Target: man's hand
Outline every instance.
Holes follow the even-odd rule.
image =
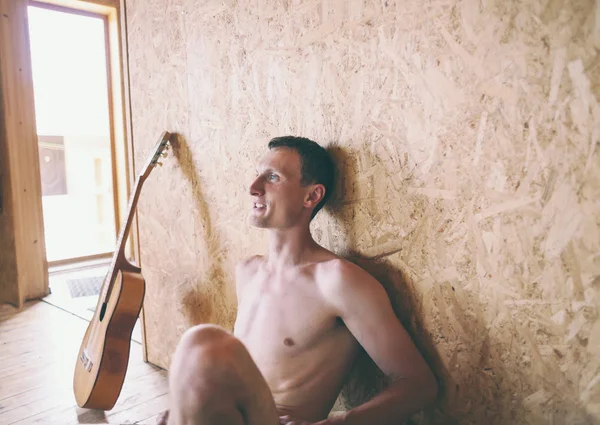
[[[156,424],[157,425],[167,425],[169,415],[169,411],[167,410],[163,412],[162,413],[157,419]]]
[[[288,415],[284,415],[286,416],[280,416],[279,421],[280,419],[280,425],[313,425],[313,424],[303,420],[299,420],[295,419]]]
[[[310,422],[303,420],[296,419],[288,415],[284,415],[286,416],[280,416],[279,421],[280,419],[280,425],[317,425],[316,423]],[[325,425],[324,421],[318,423],[321,424]]]
[[[280,419],[280,425],[332,425],[340,423],[336,422],[332,419],[331,420],[327,419],[316,423],[294,418],[288,415],[284,416],[280,416],[279,421]]]

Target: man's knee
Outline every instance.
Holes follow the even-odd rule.
[[[221,327],[212,325],[199,325],[187,330],[182,337],[178,346],[170,369],[169,378],[173,401],[173,405],[177,407],[179,414],[204,416],[221,414],[221,410],[228,412],[231,406],[235,406],[236,389],[239,385],[240,379],[236,365],[240,356],[241,350],[245,350],[243,344],[231,334]]]
[[[193,345],[217,343],[223,342],[228,339],[234,337],[226,330],[219,326],[211,324],[200,324],[202,325],[197,325],[190,328],[184,333],[179,344],[189,345]]]
[[[245,349],[240,341],[225,329],[219,326],[207,324],[193,326],[185,332],[180,341],[177,351],[182,353],[188,363],[194,360],[201,361],[204,365],[214,363],[226,363],[233,360],[234,362],[240,351]]]

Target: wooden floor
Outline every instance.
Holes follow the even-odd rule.
[[[78,408],[75,402],[72,387],[74,364],[81,341],[87,325],[86,321],[46,303],[39,301],[27,304],[19,313],[13,306],[0,305],[0,424],[42,424],[47,425],[94,424],[154,424],[159,413],[167,408],[167,375],[166,371],[143,362],[141,346],[133,342],[127,376],[119,399],[113,410],[105,412]]]

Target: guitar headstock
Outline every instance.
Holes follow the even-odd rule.
[[[148,177],[151,172],[156,165],[162,166],[162,163],[159,162],[159,158],[168,156],[167,150],[168,151],[171,134],[165,130],[162,134],[159,140],[155,146],[152,152],[141,171],[139,175],[140,179],[144,180]]]

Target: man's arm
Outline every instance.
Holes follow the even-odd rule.
[[[327,291],[326,295],[352,334],[378,366],[393,382],[390,386],[368,402],[347,412],[344,416],[321,422],[318,424],[371,425],[397,425],[421,410],[428,404],[434,401],[437,394],[437,383],[433,374],[408,334],[396,316],[384,288],[368,273],[352,263],[341,260],[336,266],[333,290]]]

